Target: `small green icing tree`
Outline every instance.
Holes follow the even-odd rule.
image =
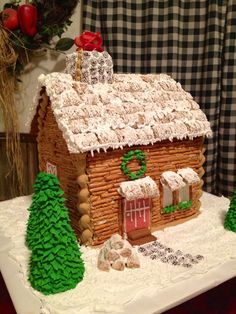
[[[233,196],[230,203],[228,212],[227,213],[225,218],[224,225],[225,228],[234,232],[236,232],[236,190],[235,188],[233,195]]]
[[[40,172],[37,177],[34,186],[34,193],[31,207],[29,208],[30,214],[27,226],[26,240],[26,244],[32,252],[30,261],[29,278],[32,287],[46,295],[62,292],[74,288],[83,279],[84,271],[84,264],[81,258],[81,254],[76,237],[70,223],[68,211],[64,204],[65,200],[63,197],[64,194],[60,187],[59,181],[55,175]]]

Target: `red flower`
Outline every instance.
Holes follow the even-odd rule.
[[[77,46],[82,49],[87,51],[91,51],[95,50],[101,52],[105,50],[101,47],[103,43],[103,40],[101,36],[100,32],[94,33],[88,31],[84,31],[80,36],[76,37],[74,41],[76,46]]]

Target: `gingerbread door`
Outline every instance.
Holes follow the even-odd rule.
[[[122,205],[123,209],[123,221],[124,225],[123,225],[125,234],[126,233],[139,229],[148,229],[150,228],[151,214],[150,216],[151,199],[149,198],[141,198],[143,199],[138,199],[130,201],[123,199]]]

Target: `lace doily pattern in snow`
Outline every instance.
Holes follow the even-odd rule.
[[[190,268],[197,264],[202,260],[204,259],[204,256],[200,255],[201,254],[196,255],[188,254],[190,253],[185,254],[180,250],[176,250],[176,251],[169,247],[165,245],[164,245],[158,241],[154,241],[153,243],[138,247],[138,252],[142,254],[143,256],[147,256],[151,258],[150,259],[154,260],[158,260],[162,262],[163,263],[168,263],[174,266],[180,266],[188,268]]]

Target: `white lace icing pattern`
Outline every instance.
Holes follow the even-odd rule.
[[[80,65],[81,67],[80,78],[81,82],[84,82],[88,84],[107,83],[112,83],[113,77],[113,62],[111,57],[106,51],[100,52],[95,50],[91,51],[81,51],[81,61]],[[74,53],[66,55],[66,66],[65,73],[70,74],[76,81],[77,77],[77,69],[78,53],[74,51]]]

